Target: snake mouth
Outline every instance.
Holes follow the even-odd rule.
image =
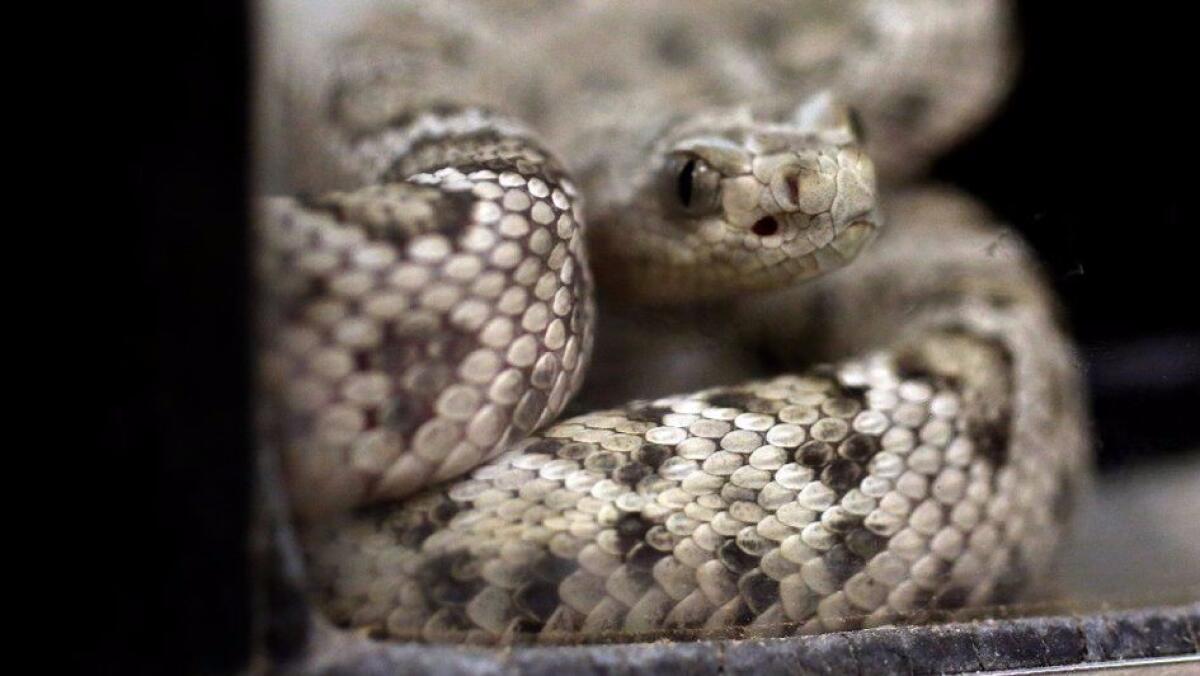
[[[877,218],[871,218],[864,216],[855,219],[830,243],[830,247],[842,258],[841,265],[846,265],[855,259],[858,255],[878,234],[880,222]]]

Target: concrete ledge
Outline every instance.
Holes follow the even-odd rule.
[[[1090,615],[982,621],[918,627],[895,627],[795,638],[684,643],[659,642],[646,644],[490,649],[428,645],[397,645],[371,641],[330,630],[321,632],[308,656],[281,668],[279,672],[334,675],[414,673],[455,675],[520,674],[559,676],[570,674],[789,674],[930,674],[1052,667],[1200,653],[1200,603],[1182,606]]]

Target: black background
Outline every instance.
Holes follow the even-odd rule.
[[[1024,55],[1014,92],[998,116],[970,142],[939,163],[934,175],[965,187],[986,202],[1034,244],[1067,307],[1069,321],[1084,350],[1099,442],[1099,466],[1110,471],[1159,454],[1200,446],[1196,405],[1200,405],[1200,332],[1196,252],[1194,104],[1184,96],[1189,76],[1183,62],[1187,20],[1167,4],[1082,6],[1030,1],[1018,4]]]
[[[221,673],[243,666],[249,646],[249,583],[245,531],[250,484],[248,283],[246,267],[251,31],[248,9],[239,4],[184,3],[115,10],[87,65],[98,70],[90,83],[108,116],[102,131],[108,179],[115,179],[119,221],[86,244],[104,252],[106,264],[97,298],[121,298],[115,309],[108,303],[95,362],[102,370],[94,400],[101,413],[100,438],[85,449],[107,479],[100,490],[90,476],[78,489],[101,528],[88,529],[69,545],[89,558],[70,602],[92,612],[90,630],[78,641],[77,665],[87,672]],[[1194,104],[1188,99],[1196,81],[1185,62],[1194,23],[1166,4],[1029,2],[1019,4],[1024,53],[1016,88],[997,118],[938,166],[935,175],[971,190],[1024,233],[1038,249],[1068,308],[1070,321],[1088,359],[1103,469],[1114,471],[1200,447],[1200,339],[1196,319]]]

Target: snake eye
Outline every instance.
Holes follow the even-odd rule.
[[[677,208],[690,215],[702,215],[715,211],[719,204],[720,174],[701,158],[688,153],[679,153],[671,156],[667,163],[664,177],[670,198]]]
[[[690,159],[685,162],[678,175],[677,182],[677,195],[682,205],[686,208],[691,204],[693,188],[693,174],[695,170],[696,160]]]

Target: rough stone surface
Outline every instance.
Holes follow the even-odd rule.
[[[319,643],[325,647],[304,661],[281,668],[284,672],[330,674],[372,674],[413,673],[473,676],[489,674],[775,674],[861,673],[866,674],[928,674],[1012,669],[1106,662],[1125,659],[1200,654],[1196,629],[1200,624],[1200,603],[1190,605],[1087,615],[957,623],[920,627],[884,628],[783,639],[557,647],[530,647],[502,650],[375,643],[335,632]]]

